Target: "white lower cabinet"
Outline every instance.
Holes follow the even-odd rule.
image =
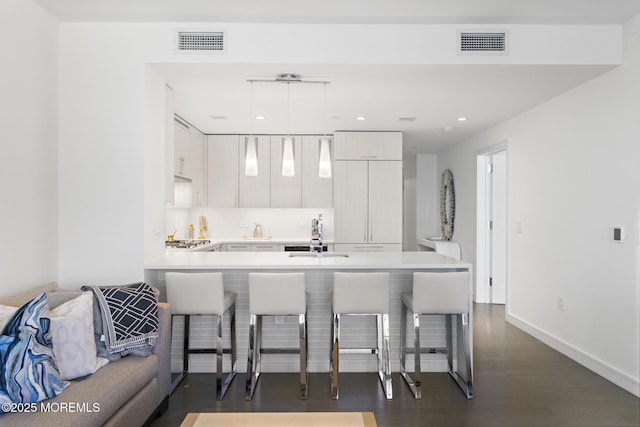
[[[229,252],[247,252],[252,251],[251,245],[249,244],[245,244],[227,243],[226,246],[226,251]]]
[[[255,252],[271,252],[278,251],[278,244],[276,243],[254,243],[250,246],[252,246],[252,250]]]
[[[279,250],[278,243],[264,243],[253,242],[249,243],[226,243],[226,250],[229,252],[270,252]]]

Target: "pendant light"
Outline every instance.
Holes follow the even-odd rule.
[[[287,82],[287,136],[283,138],[282,167],[282,176],[289,177],[295,176],[294,142],[294,138],[290,136],[290,84],[291,83]]]
[[[325,131],[324,135],[319,141],[320,145],[319,164],[319,178],[331,178],[332,174],[331,165],[330,140],[326,134],[326,116],[327,112],[326,105],[326,88],[327,82],[323,83],[324,87],[324,104],[323,123],[323,127]]]
[[[250,85],[250,136],[245,138],[245,176],[258,176],[257,144],[257,138],[253,134],[253,83],[251,80]]]

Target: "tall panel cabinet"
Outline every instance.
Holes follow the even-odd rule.
[[[214,208],[234,208],[238,206],[239,149],[239,135],[209,135],[207,138],[207,172],[208,194],[208,206]]]
[[[365,250],[402,250],[403,184],[402,171],[402,135],[398,132],[335,132],[334,190],[334,207],[335,249],[352,251]],[[370,135],[372,143],[370,147],[366,141]]]

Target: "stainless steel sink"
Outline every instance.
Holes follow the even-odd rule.
[[[313,258],[340,257],[346,257],[350,256],[346,253],[326,252],[324,252],[319,255],[318,253],[314,252],[290,252],[288,257],[309,257]]]

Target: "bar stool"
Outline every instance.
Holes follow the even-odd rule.
[[[415,399],[421,399],[421,370],[420,357],[421,353],[446,353],[448,362],[448,372],[462,389],[468,399],[473,399],[472,368],[470,358],[469,305],[469,272],[415,272],[413,280],[413,293],[402,293],[400,348],[400,358],[401,374],[413,393]],[[420,315],[445,315],[446,325],[446,336],[447,346],[443,348],[420,348]],[[465,360],[465,374],[463,378],[453,367],[453,357],[452,320],[453,316],[459,317],[460,321],[457,327],[462,329],[462,344]],[[406,338],[407,309],[413,313],[414,344],[412,349],[407,349]],[[415,362],[415,370],[413,379],[406,371],[405,364],[407,353],[414,353]]]
[[[330,354],[330,374],[332,398],[337,400],[339,396],[338,376],[339,372],[339,353],[355,353],[376,354],[378,358],[378,375],[387,399],[392,399],[392,387],[390,357],[389,310],[389,274],[384,272],[368,273],[348,273],[336,272],[334,274],[332,314],[333,322],[331,333],[332,347]],[[373,348],[340,348],[340,318],[344,315],[375,315],[377,323],[377,346]]]
[[[171,306],[172,316],[179,315],[184,316],[183,369],[181,375],[172,386],[172,390],[189,373],[189,354],[216,354],[216,400],[222,400],[237,372],[236,350],[235,305],[236,293],[224,292],[223,279],[222,273],[187,273],[167,272],[165,276],[167,293],[167,301]],[[190,334],[190,319],[191,315],[201,315],[216,316],[216,348],[190,348],[189,342]],[[224,349],[222,332],[224,315],[227,311],[230,316],[230,330],[231,342],[230,349]],[[223,353],[231,353],[231,370],[225,378],[223,378]]]
[[[306,310],[305,273],[249,273],[249,311],[250,315],[249,332],[249,341],[245,400],[251,400],[261,373],[261,354],[266,353],[289,354],[300,354],[300,377],[301,399],[307,399],[308,371],[308,352]],[[262,324],[263,316],[298,316],[299,330],[299,349],[270,348],[262,349]]]

